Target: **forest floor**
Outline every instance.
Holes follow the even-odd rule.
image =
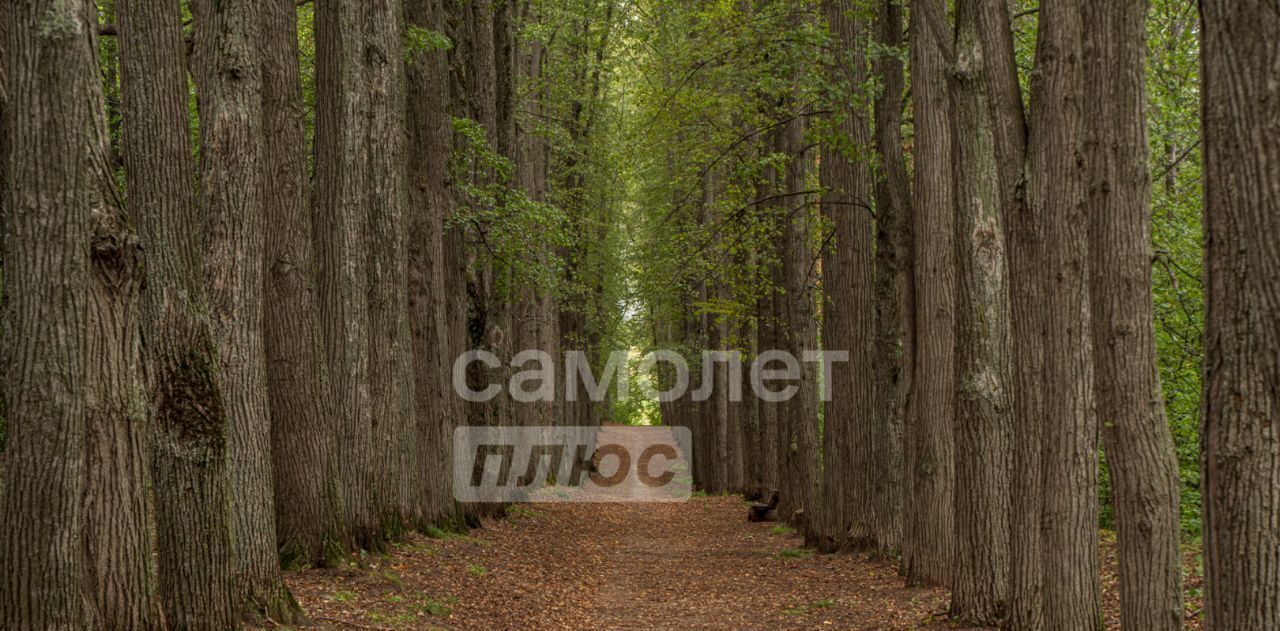
[[[946,589],[904,587],[891,560],[869,561],[852,554],[826,555],[802,548],[802,539],[789,528],[771,523],[747,523],[743,499],[737,496],[694,497],[687,503],[574,504],[560,503],[512,506],[507,519],[490,522],[469,534],[430,538],[416,534],[393,547],[387,555],[366,555],[347,568],[306,570],[288,575],[287,581],[312,621],[308,629],[875,629],[948,629]],[[1104,540],[1102,560],[1108,627],[1118,627],[1114,572],[1115,544]]]

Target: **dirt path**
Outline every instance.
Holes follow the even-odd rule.
[[[371,557],[347,570],[309,570],[289,578],[290,585],[318,628],[431,629],[887,629],[945,628],[934,616],[946,609],[946,593],[938,589],[904,589],[891,563],[864,561],[853,555],[823,555],[800,549],[801,538],[774,524],[746,523],[744,502],[736,496],[696,498],[681,504],[542,504],[514,507],[509,520],[492,523],[468,536],[431,539],[416,536],[383,557]]]

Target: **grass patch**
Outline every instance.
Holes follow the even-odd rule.
[[[403,579],[398,573],[388,570],[386,570],[380,573],[381,578],[388,583],[398,588],[403,588],[404,584]]]
[[[364,615],[370,621],[378,624],[391,625],[409,625],[415,623],[415,617],[411,614],[407,613],[387,614],[379,612],[369,612]]]
[[[448,599],[444,602],[438,601],[429,597],[424,597],[420,603],[412,607],[412,610],[417,613],[421,613],[436,617],[446,617],[452,614],[452,607],[445,603],[449,601],[456,603],[457,598]]]
[[[425,543],[417,543],[410,541],[403,541],[392,544],[396,549],[403,552],[431,555],[435,553],[437,549],[433,546]]]
[[[473,576],[483,576],[487,574],[488,570],[484,566],[473,564],[469,564],[466,569],[467,573]]]
[[[807,558],[813,555],[813,550],[804,548],[790,548],[779,551],[777,555],[781,558]]]
[[[787,608],[782,610],[783,615],[802,615],[816,610],[825,609],[832,607],[837,603],[833,598],[826,598],[815,601],[810,604]]]
[[[514,505],[508,508],[507,513],[508,517],[512,519],[532,518],[536,518],[545,516],[545,513],[520,505]]]
[[[339,591],[328,595],[324,598],[337,602],[345,603],[353,601],[357,598],[357,593],[350,591]]]
[[[777,525],[770,530],[771,534],[783,536],[793,535],[796,532],[794,528],[786,525]]]

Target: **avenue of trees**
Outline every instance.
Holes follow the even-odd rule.
[[[691,429],[695,483],[705,493],[780,494],[778,512],[820,550],[896,559],[906,583],[949,587],[957,621],[1017,630],[1102,628],[1099,529],[1118,536],[1121,625],[1133,629],[1179,629],[1185,624],[1183,544],[1203,545],[1204,628],[1237,631],[1280,629],[1280,194],[1280,11],[1262,0],[788,0],[709,3],[671,0],[15,0],[0,7],[0,629],[223,629],[304,619],[281,574],[295,567],[339,566],[360,550],[377,551],[411,531],[464,529],[504,514],[505,507],[452,500],[452,430],[459,425],[586,425],[647,420]],[[677,349],[713,387],[710,399],[590,401],[560,366],[554,402],[465,401],[454,393],[453,361],[470,348],[494,352],[503,365],[468,364],[467,384],[506,383],[516,352],[584,350],[598,369],[610,350]],[[738,374],[721,361],[698,364],[704,350],[731,350],[751,360],[765,350],[848,352],[830,373],[801,362],[796,396],[781,402],[726,396]],[[640,376],[669,386],[668,370]]]

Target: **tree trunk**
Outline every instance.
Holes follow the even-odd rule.
[[[910,13],[910,59],[915,118],[915,236],[916,327],[911,410],[905,431],[906,473],[912,508],[904,524],[903,563],[909,584],[949,584],[954,550],[954,493],[955,337],[954,184],[952,180],[952,137],[945,57],[952,44],[950,34],[945,30],[946,6],[939,0],[913,0]]]
[[[408,319],[408,268],[405,208],[407,200],[404,141],[405,125],[403,17],[399,0],[383,0],[361,6],[365,28],[362,71],[369,108],[365,140],[368,176],[366,205],[368,247],[366,251],[369,282],[370,345],[369,350],[370,397],[373,407],[371,430],[374,443],[374,501],[384,536],[396,537],[403,533],[411,516],[416,474],[416,423],[413,416],[414,394],[412,342]]]
[[[879,463],[873,488],[876,541],[882,554],[895,557],[902,541],[903,445],[903,427],[906,399],[911,388],[914,327],[914,282],[911,180],[906,168],[901,130],[905,85],[902,60],[895,54],[882,53],[876,60],[876,70],[883,87],[874,104],[875,144],[882,171],[874,189],[876,208],[876,371],[876,414],[885,425],[884,442],[875,448]],[[879,45],[895,51],[904,47],[902,5],[896,0],[882,0],[876,11],[876,40]]]
[[[312,237],[312,220],[308,207],[308,172],[302,88],[299,66],[295,0],[269,0],[262,5],[260,42],[262,50],[264,201],[269,233],[266,243],[265,342],[268,361],[268,387],[271,416],[277,543],[283,565],[335,565],[340,559],[344,537],[335,434],[336,414],[325,372],[317,295],[313,283],[317,272]]]
[[[271,435],[262,304],[266,231],[263,194],[261,66],[258,57],[259,3],[255,0],[197,0],[192,4],[196,37],[196,80],[199,99],[203,207],[207,213],[205,260],[214,336],[219,351],[228,421],[228,454],[231,488],[230,525],[236,605],[249,620],[260,616],[287,624],[302,613],[282,581],[276,548],[271,459]]]
[[[228,461],[228,421],[222,390],[218,351],[211,331],[202,257],[205,225],[195,201],[188,106],[180,7],[175,4],[122,0],[116,5],[119,23],[122,75],[124,162],[128,186],[128,208],[139,230],[146,258],[143,318],[150,398],[155,434],[153,465],[160,592],[167,622],[173,628],[224,629],[233,626]]]
[[[338,465],[349,548],[376,545],[379,529],[372,498],[372,405],[369,376],[370,347],[369,274],[367,259],[368,138],[365,123],[369,109],[361,62],[364,58],[363,18],[366,7],[350,0],[324,0],[316,6],[316,62],[317,84],[326,87],[317,93],[316,112],[313,219],[320,313],[331,394],[335,403]]]
[[[418,148],[409,152],[409,292],[414,364],[414,415],[417,426],[418,461],[422,519],[425,524],[439,523],[452,513],[452,464],[449,458],[452,446],[452,429],[459,419],[451,415],[453,356],[444,351],[450,345],[447,317],[449,303],[457,299],[446,292],[445,225],[453,213],[453,193],[448,171],[453,135],[447,88],[449,79],[447,54],[441,50],[417,51],[407,68],[409,146]],[[410,25],[439,32],[444,30],[441,0],[409,0],[406,13]]]
[[[819,480],[818,401],[814,363],[802,361],[804,352],[817,350],[816,299],[814,292],[814,258],[809,198],[803,194],[811,160],[804,146],[805,123],[798,115],[786,123],[782,138],[784,151],[788,159],[783,184],[788,195],[782,205],[781,228],[783,234],[781,264],[782,286],[785,290],[781,312],[783,316],[781,347],[800,362],[799,391],[779,406],[780,424],[784,430],[784,439],[780,447],[785,452],[787,489],[783,494],[782,515],[791,516],[795,510],[804,510],[803,517],[797,524],[806,535],[806,540],[812,540],[813,516]]]
[[[1180,540],[1178,463],[1166,417],[1157,370],[1153,308],[1150,188],[1144,83],[1147,2],[1084,2],[1083,34],[1086,137],[1085,154],[1088,171],[1087,212],[1089,216],[1090,295],[1096,401],[1111,476],[1119,539],[1121,619],[1125,629],[1181,629],[1183,621]]]
[[[1203,123],[1205,178],[1206,306],[1205,365],[1201,436],[1207,629],[1251,631],[1280,628],[1280,425],[1280,328],[1280,254],[1274,239],[1280,232],[1280,128],[1276,124],[1276,108],[1280,100],[1280,16],[1269,2],[1201,2],[1202,31]]]
[[[856,156],[870,147],[870,131],[865,109],[855,99],[867,77],[866,61],[862,53],[867,33],[864,23],[848,14],[845,4],[828,0],[823,6],[831,34],[833,62],[828,71],[833,86],[839,86],[829,115],[835,140],[823,144],[820,166],[821,183],[825,192],[820,207],[834,233],[822,252],[824,310],[822,319],[824,351],[848,353],[848,362],[831,363],[830,381],[823,384],[826,391],[822,443],[823,476],[823,504],[813,508],[818,548],[831,552],[848,545],[856,549],[877,548],[876,507],[882,498],[876,496],[876,479],[887,472],[880,468],[878,448],[885,446],[890,423],[875,410],[875,260],[871,211],[871,182],[867,162]]]
[[[165,625],[159,599],[152,516],[154,509],[149,468],[152,434],[145,397],[141,342],[140,292],[144,275],[143,255],[137,234],[121,204],[116,182],[108,120],[100,104],[94,110],[99,150],[95,155],[102,196],[101,206],[92,213],[91,261],[88,325],[88,394],[86,440],[85,548],[90,594],[96,608],[96,622],[105,629],[161,629]],[[99,84],[94,81],[94,101],[101,104],[104,97]]]
[[[982,626],[997,625],[1004,616],[1009,573],[1010,441],[1013,408],[1010,366],[1010,320],[1000,180],[996,156],[995,133],[979,29],[977,0],[960,0],[957,6],[955,62],[952,71],[956,109],[956,249],[958,273],[957,310],[957,343],[956,450],[965,456],[957,459],[955,513],[956,558],[952,581],[951,616]]]
[[[1047,335],[1044,350],[1044,416],[1042,454],[1041,568],[1043,572],[1044,624],[1049,629],[1093,629],[1101,627],[1097,549],[1097,463],[1098,429],[1094,413],[1088,283],[1088,227],[1084,204],[1084,176],[1082,166],[1081,24],[1079,7],[1074,0],[1046,0],[1041,6],[1028,142],[1032,214],[1043,221],[1045,245],[1041,267]]]
[[[1026,121],[1014,54],[1009,8],[1005,3],[978,2],[977,20],[993,126],[994,145],[999,178],[1001,215],[1004,221],[1004,244],[1007,254],[1010,313],[1013,412],[1011,442],[1012,455],[1009,584],[1004,627],[1010,629],[1041,629],[1041,604],[1042,569],[1040,564],[1041,458],[1044,326],[1042,264],[1043,230],[1036,206],[1026,203]]]
[[[93,575],[92,561],[86,562],[82,542],[87,519],[83,500],[86,483],[86,417],[88,397],[96,395],[96,374],[86,374],[89,345],[97,337],[86,330],[90,294],[89,253],[92,213],[102,211],[105,172],[100,162],[101,138],[95,110],[98,76],[93,37],[97,25],[90,5],[81,1],[12,2],[4,8],[4,69],[9,152],[4,157],[7,187],[3,215],[4,304],[1,318],[3,334],[3,396],[8,435],[0,509],[0,627],[15,629],[94,629],[93,592],[86,592],[86,579]],[[95,307],[93,317],[104,315]]]

